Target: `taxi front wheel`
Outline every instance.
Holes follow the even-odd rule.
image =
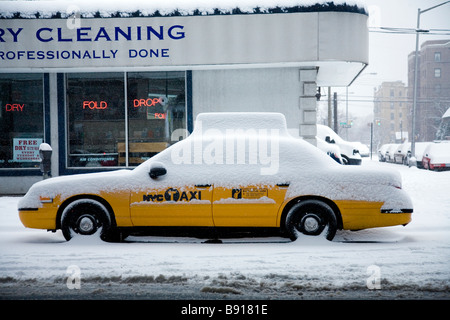
[[[111,224],[109,214],[106,208],[98,201],[91,199],[78,199],[69,204],[64,210],[61,216],[61,229],[64,236],[67,241],[78,235],[92,235],[98,232],[102,240],[108,241],[107,240],[111,231]]]
[[[329,205],[324,202],[319,200],[312,199],[310,200],[303,200],[292,206],[286,217],[286,230],[291,240],[297,240],[299,233],[315,236],[323,234],[327,240],[332,240],[336,234],[337,228],[337,222],[335,214]]]

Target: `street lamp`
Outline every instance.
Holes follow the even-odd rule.
[[[444,2],[424,10],[418,9],[417,21],[416,36],[415,59],[414,81],[413,102],[412,126],[412,131],[411,152],[411,156],[415,158],[415,128],[416,116],[417,94],[418,70],[418,54],[419,34],[422,32],[428,32],[428,30],[420,30],[420,16],[421,14],[429,11],[445,4],[450,3],[450,1],[446,1]]]

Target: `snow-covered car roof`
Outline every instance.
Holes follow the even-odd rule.
[[[431,143],[427,145],[422,156],[430,158],[431,162],[434,163],[450,163],[450,141],[446,141],[442,142],[439,142]]]

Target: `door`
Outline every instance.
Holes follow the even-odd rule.
[[[158,186],[159,182],[149,181],[149,187],[136,192],[132,192],[130,196],[130,209],[132,222],[134,226],[213,226],[212,215],[212,204],[213,185],[177,186]]]
[[[213,198],[213,215],[214,225],[218,227],[277,227],[277,220],[278,210],[283,202],[289,184],[280,184],[278,185],[269,185],[261,186],[251,185],[242,187],[238,185],[234,188],[215,187]]]

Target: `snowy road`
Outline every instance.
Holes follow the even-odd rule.
[[[25,229],[19,221],[16,208],[19,197],[0,197],[0,299],[214,299],[424,299],[450,299],[450,172],[432,172],[364,159],[363,166],[375,168],[389,166],[399,170],[403,178],[403,187],[413,199],[414,207],[413,221],[407,226],[349,232],[339,232],[332,243],[321,238],[303,238],[291,243],[279,238],[259,239],[241,239],[220,244],[206,244],[197,239],[152,237],[134,238],[129,243],[104,243],[92,237],[75,239],[66,243],[61,233],[50,233],[40,230]]]

